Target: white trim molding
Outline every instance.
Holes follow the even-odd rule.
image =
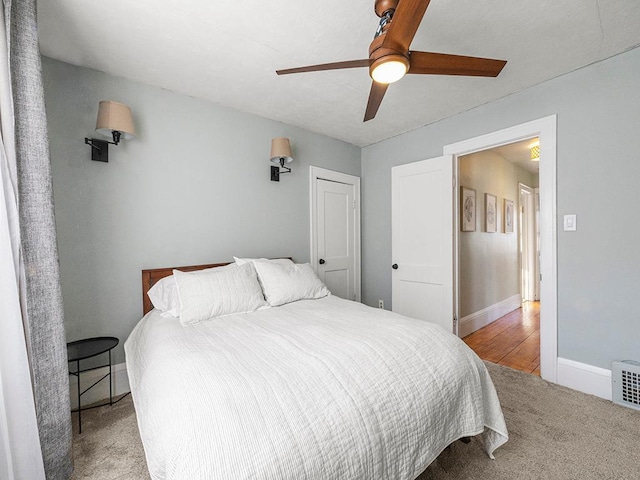
[[[459,326],[459,337],[464,337],[485,326],[505,315],[521,307],[522,301],[520,294],[516,294],[495,304],[489,306],[483,309],[461,318]]]
[[[610,370],[559,357],[557,370],[558,374],[557,383],[566,387],[603,398],[607,400],[612,400],[612,375]]]
[[[112,365],[112,379],[113,396],[121,395],[130,391],[126,363]],[[83,407],[109,398],[109,382],[105,379],[82,396],[82,403]],[[98,380],[108,372],[108,367],[103,367],[95,370],[88,371],[81,374],[80,385],[81,390],[84,390]],[[78,405],[77,398],[77,380],[75,376],[69,375],[69,385],[71,406],[72,410],[76,410]]]

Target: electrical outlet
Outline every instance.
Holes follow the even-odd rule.
[[[378,308],[383,309],[384,309],[384,301],[381,299],[379,299],[378,302]]]

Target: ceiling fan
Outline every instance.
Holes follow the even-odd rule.
[[[501,72],[507,61],[430,52],[412,51],[409,48],[429,4],[431,0],[375,0],[375,11],[380,20],[375,36],[369,47],[369,59],[364,59],[330,63],[280,70],[275,71],[279,75],[328,70],[364,67],[369,67],[369,73],[373,81],[363,121],[365,122],[374,118],[390,83],[400,80],[406,74],[423,74],[495,77]]]

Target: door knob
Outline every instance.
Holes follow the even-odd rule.
[[[319,261],[319,265],[320,263],[321,265],[325,264],[325,260],[324,259],[320,259]]]
[[[392,267],[392,269],[397,270],[398,268],[398,264],[393,264]]]

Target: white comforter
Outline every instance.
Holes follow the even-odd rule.
[[[507,440],[507,431],[497,396],[484,364],[462,341],[438,326],[334,297],[317,300],[307,300],[247,314],[231,315],[183,328],[177,319],[162,317],[154,310],[140,321],[125,344],[128,374],[149,469],[153,479],[296,479],[415,479],[447,445],[459,438],[482,433],[487,455]]]

